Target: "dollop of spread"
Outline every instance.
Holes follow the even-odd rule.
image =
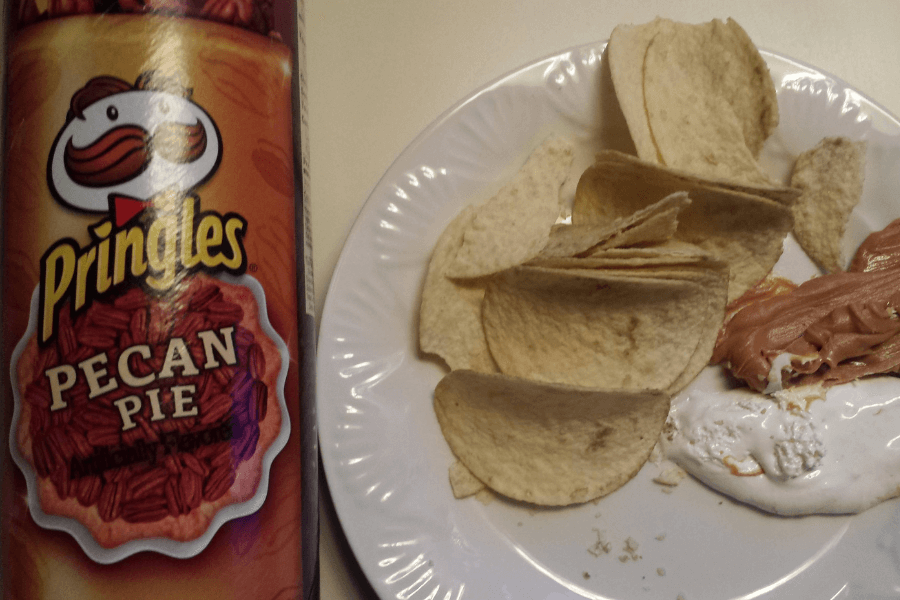
[[[823,275],[796,286],[780,281],[766,283],[742,300],[721,330],[711,362],[724,365],[737,377],[743,380],[754,390],[767,393],[793,386],[819,383],[828,386],[849,382],[867,375],[900,371],[900,218],[881,231],[871,234],[859,248],[848,271]]]

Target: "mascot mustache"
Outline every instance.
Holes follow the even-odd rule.
[[[114,128],[86,147],[78,148],[69,139],[64,152],[64,168],[73,182],[86,187],[105,187],[124,183],[140,175],[148,166],[152,156],[157,155],[170,162],[181,164],[193,162],[203,155],[207,145],[207,135],[200,121],[192,125],[168,122],[161,124],[150,136],[144,128],[134,125],[126,125]]]

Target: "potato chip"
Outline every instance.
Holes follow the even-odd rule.
[[[651,44],[657,48],[648,47],[645,65],[645,96],[648,72],[654,68],[653,61],[661,58],[670,68],[681,69],[688,79],[704,85],[704,93],[718,96],[724,99],[739,122],[744,142],[754,157],[758,157],[766,140],[778,126],[779,116],[776,90],[766,63],[744,29],[734,19],[716,20],[696,25],[672,22],[669,27],[662,28]]]
[[[675,239],[670,240],[649,246],[642,246],[620,247],[601,249],[596,249],[584,255],[585,258],[595,257],[600,258],[638,258],[650,261],[659,258],[670,258],[679,262],[690,262],[711,259],[712,255],[698,246],[690,243]]]
[[[636,160],[601,160],[585,171],[579,182],[574,202],[572,220],[575,224],[610,221],[632,213],[677,190],[687,190],[692,203],[680,212],[675,239],[692,243],[708,251],[715,257],[728,263],[730,268],[729,301],[734,300],[768,274],[782,253],[784,239],[793,226],[793,217],[788,207],[764,198],[717,187],[645,162]]]
[[[453,261],[447,266],[446,275],[453,278],[475,278],[492,274],[523,263],[536,256],[547,243],[560,212],[559,191],[565,181],[574,158],[573,144],[564,138],[555,137],[548,140],[534,151],[520,171],[495,196],[477,208],[475,217],[463,234],[463,241]]]
[[[764,199],[732,192],[711,191],[695,193],[697,210],[683,216],[676,234],[680,239],[696,244],[729,265],[730,280],[728,290],[728,302],[739,298],[743,293],[769,274],[783,252],[783,242],[793,223],[790,212],[784,207]]]
[[[790,183],[803,192],[794,207],[794,233],[800,245],[812,259],[829,272],[842,271],[845,260],[841,253],[841,243],[850,214],[861,199],[864,179],[866,142],[854,142],[842,137],[824,138],[813,148],[803,153],[797,158]]]
[[[607,277],[632,278],[638,279],[645,278],[660,280],[669,280],[697,282],[703,279],[710,271],[727,276],[728,271],[727,264],[717,261],[713,261],[709,264],[694,263],[690,264],[646,264],[638,266],[611,266],[604,261],[602,266],[585,269],[569,267],[569,271],[574,274],[578,273],[596,275]],[[595,259],[588,259],[584,259],[584,262],[593,262]],[[698,310],[703,310],[698,305]]]
[[[623,113],[638,156],[647,161],[662,162],[651,133],[644,102],[644,61],[648,45],[667,20],[658,18],[649,23],[640,25],[619,25],[611,32],[607,49],[610,70],[616,96]]]
[[[683,206],[679,206],[656,212],[632,226],[620,230],[613,236],[597,245],[587,253],[590,254],[613,248],[638,246],[643,245],[652,245],[666,241],[672,238],[677,230],[678,218]],[[678,192],[672,196],[681,196],[687,199],[687,194]]]
[[[667,22],[661,24],[646,49],[643,71],[643,99],[650,131],[663,164],[705,177],[765,185],[771,183],[756,161],[765,140],[778,124],[778,111],[775,90],[766,64],[749,38],[736,22],[729,19],[727,23],[716,20],[698,25]]]
[[[694,244],[674,239],[670,239],[663,242],[651,245],[603,248],[597,247],[588,253],[584,254],[584,258],[622,259],[627,258],[641,259],[649,263],[660,260],[673,263],[691,263],[714,259],[710,253]]]
[[[551,268],[566,268],[603,269],[608,268],[639,269],[645,267],[661,267],[683,265],[700,265],[711,262],[719,263],[710,253],[695,245],[677,240],[667,240],[661,243],[647,246],[637,246],[606,248],[596,247],[577,256],[567,256],[543,258],[539,257],[529,262],[527,266],[537,266]]]
[[[793,205],[800,196],[800,190],[792,187],[765,185],[752,185],[718,179],[702,178],[688,172],[641,159],[637,157],[613,150],[603,150],[595,155],[595,164],[607,162],[632,166],[627,168],[633,168],[637,165],[649,172],[678,183],[672,189],[690,190],[699,186],[706,187],[713,187],[762,197],[789,206]]]
[[[668,413],[670,397],[660,392],[595,390],[550,384],[540,384],[511,377],[457,370],[444,377],[435,390],[435,411],[442,431],[453,452],[477,478],[494,491],[516,500],[545,506],[562,506],[589,501],[607,494],[622,486],[638,472],[653,449]]]
[[[542,259],[536,259],[527,264],[531,266],[558,269],[588,269],[619,270],[624,273],[636,276],[641,276],[661,270],[677,268],[690,268],[696,266],[707,268],[707,264],[723,265],[727,273],[727,265],[714,259],[707,253],[701,250],[698,254],[677,253],[673,254],[658,253],[642,255],[610,256],[609,252],[618,248],[606,250],[601,250],[582,257],[566,257]],[[652,247],[647,250],[656,250]]]
[[[617,226],[616,234],[596,245],[590,252],[595,252],[606,249],[639,245],[653,245],[671,240],[677,230],[678,216],[682,210],[690,204],[690,198],[686,192],[675,192],[642,209],[638,210],[630,216],[621,218],[614,222]]]
[[[718,334],[724,322],[728,296],[729,269],[725,263],[717,264],[706,262],[704,268],[690,269],[681,268],[672,270],[668,276],[690,279],[705,289],[707,302],[705,308],[698,305],[697,310],[704,311],[701,319],[702,327],[696,347],[688,363],[680,374],[667,388],[667,392],[673,395],[677,393],[694,380],[709,363],[713,353]],[[656,276],[667,277],[665,273],[656,272]]]
[[[485,489],[484,483],[477,479],[465,465],[461,461],[455,460],[449,469],[449,481],[455,498],[460,499],[474,495]]]
[[[733,181],[768,187],[772,184],[756,162],[765,141],[777,126],[779,118],[775,88],[765,62],[745,31],[732,19],[724,23],[719,20],[694,25],[658,18],[643,25],[619,25],[611,34],[607,52],[615,92],[639,157],[644,160],[682,169],[714,180]]]
[[[574,269],[594,269],[608,277],[664,279],[695,282],[705,290],[704,297],[691,309],[701,313],[701,330],[695,348],[685,368],[665,390],[674,395],[692,381],[710,361],[720,329],[724,323],[726,311],[729,271],[727,264],[713,259],[701,251],[701,254],[663,255],[654,258],[644,257],[611,258],[599,257],[555,259],[553,266]]]
[[[480,280],[454,281],[446,277],[446,271],[463,241],[463,234],[475,218],[476,209],[470,206],[463,210],[447,227],[437,241],[431,257],[422,293],[419,314],[419,344],[421,351],[441,356],[451,369],[465,368],[483,372],[497,372],[497,368],[491,356],[485,340],[481,323],[481,305],[484,294],[484,282]]]
[[[666,389],[681,374],[695,350],[702,332],[707,290],[692,281],[607,275],[599,271],[548,269],[537,267],[519,267],[494,278],[488,283],[482,309],[483,325],[490,352],[503,373],[539,381],[612,389]]]
[[[570,225],[562,224],[554,226],[547,244],[534,260],[561,257],[578,256],[601,248],[660,243],[671,239],[677,227],[677,214],[691,202],[685,192],[676,192],[629,216],[620,218],[608,223],[593,223],[581,225]]]
[[[574,225],[562,223],[553,226],[547,243],[538,255],[526,265],[544,258],[577,256],[589,251],[599,243],[615,234],[615,227],[608,223],[588,223],[580,225]]]

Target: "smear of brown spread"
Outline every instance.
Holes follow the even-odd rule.
[[[773,360],[784,352],[793,356],[790,371],[782,371],[782,386],[787,387],[820,382],[827,386],[848,382],[867,375],[900,371],[900,229],[900,218],[883,230],[870,235],[858,250],[849,271],[820,276],[795,287],[771,281],[734,306],[733,316],[721,330],[711,363],[724,365],[756,391],[766,390]]]

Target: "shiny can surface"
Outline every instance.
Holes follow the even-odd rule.
[[[312,278],[305,195],[307,170],[301,10],[291,2],[224,0],[137,3],[132,0],[52,0],[45,6],[26,0],[14,6],[8,26],[6,128],[3,215],[3,432],[9,439],[3,462],[3,588],[7,599],[203,598],[230,599],[308,598],[315,594],[317,535]]]

